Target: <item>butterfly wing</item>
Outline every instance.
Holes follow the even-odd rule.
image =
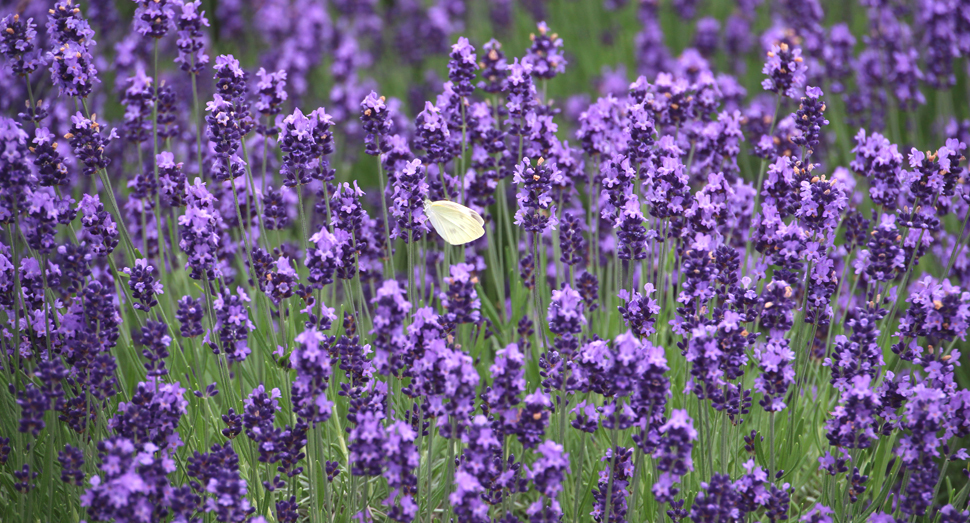
[[[430,203],[426,209],[426,213],[436,231],[451,245],[462,245],[476,240],[484,236],[484,220],[476,211],[456,203],[442,200]]]

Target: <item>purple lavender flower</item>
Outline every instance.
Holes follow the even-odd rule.
[[[501,50],[501,43],[493,38],[484,44],[482,48],[484,52],[482,59],[478,66],[482,71],[482,81],[478,82],[478,87],[484,91],[491,94],[497,93],[503,91],[503,84],[505,79],[508,74],[508,66],[504,54]]]
[[[121,102],[125,107],[125,122],[122,128],[122,136],[130,142],[139,143],[146,141],[150,135],[152,126],[152,109],[155,105],[155,90],[152,84],[152,78],[145,73],[145,68],[139,64],[134,75],[125,80],[128,85]]]
[[[408,364],[406,360],[403,325],[411,306],[406,297],[407,289],[402,287],[397,280],[384,280],[371,302],[374,306],[373,329],[368,333],[374,336],[373,343],[375,354],[373,362],[378,371],[385,374],[392,373],[396,375]],[[453,274],[456,266],[452,266]]]
[[[852,74],[853,49],[857,41],[846,24],[840,23],[832,26],[829,30],[829,36],[826,40],[822,53],[826,73],[826,77],[832,80],[830,88],[832,92],[838,94],[845,91],[844,81]]]
[[[292,386],[292,400],[295,412],[304,419],[315,424],[325,422],[331,417],[332,403],[327,397],[326,390],[330,382],[331,372],[330,358],[328,349],[332,339],[311,327],[296,337],[295,341],[299,344],[293,351],[290,357],[290,365],[298,372]]]
[[[881,216],[880,223],[873,231],[867,242],[866,248],[860,251],[854,265],[856,275],[864,272],[875,281],[890,281],[896,278],[904,270],[906,262],[904,250],[899,244],[902,238],[896,226],[896,218],[894,214],[886,213]]]
[[[478,277],[474,275],[474,266],[466,263],[460,263],[450,266],[450,276],[445,279],[447,289],[443,294],[441,302],[447,312],[443,317],[443,326],[448,330],[453,330],[458,324],[467,323],[477,324],[482,320],[480,311],[481,305],[475,286],[478,282]]]
[[[767,54],[768,58],[761,72],[769,77],[761,82],[764,89],[793,99],[797,97],[800,89],[804,84],[806,76],[805,75],[807,68],[801,55],[801,48],[791,46],[787,43],[783,42],[773,45]]]
[[[494,430],[501,434],[508,434],[513,433],[516,419],[520,415],[517,407],[526,388],[525,371],[524,367],[525,357],[516,343],[511,343],[504,348],[497,351],[494,362],[489,369],[493,380],[490,386],[486,387],[481,396],[487,407],[487,411],[495,415],[493,426]]]
[[[745,519],[740,496],[729,476],[725,474],[713,473],[710,482],[701,482],[701,490],[697,495],[690,509],[690,518],[695,523],[706,523],[740,521]]]
[[[652,335],[655,331],[654,324],[655,320],[654,316],[660,312],[660,308],[655,299],[651,296],[655,291],[653,284],[647,282],[644,286],[644,293],[634,292],[632,296],[626,289],[620,290],[619,297],[623,302],[618,308],[628,328],[639,337],[644,339]]]
[[[900,341],[892,347],[893,352],[908,360],[916,358],[916,362],[922,362],[922,358],[907,348],[908,341],[918,337],[925,337],[937,343],[933,345],[944,345],[958,338],[965,339],[970,319],[970,293],[963,292],[959,286],[954,286],[946,279],[937,282],[928,274],[919,283],[906,300],[910,305],[905,315],[900,321],[897,335]],[[927,355],[932,361],[933,355]]]
[[[94,64],[94,58],[86,44],[68,40],[47,54],[47,60],[50,64],[50,71],[54,82],[58,87],[62,96],[84,98],[90,95],[95,84],[100,82],[97,69]]]
[[[353,414],[355,425],[350,429],[348,449],[349,455],[350,473],[355,476],[376,476],[381,475],[383,450],[386,435],[381,421],[384,417],[383,412],[370,408],[364,407]]]
[[[78,487],[82,486],[85,475],[82,469],[85,463],[83,452],[79,449],[66,444],[64,450],[58,453],[58,461],[61,466],[61,480],[66,483],[71,484]]]
[[[267,72],[264,68],[260,68],[256,74],[259,79],[256,85],[259,97],[254,107],[258,112],[270,121],[277,115],[282,112],[281,106],[288,98],[286,87],[287,74],[285,70],[279,70],[275,72]],[[278,129],[260,124],[257,129],[263,136],[275,136]]]
[[[531,478],[538,491],[542,494],[541,498],[530,505],[527,511],[531,521],[552,523],[560,521],[562,515],[562,511],[556,498],[563,489],[562,484],[570,470],[569,455],[564,452],[563,446],[555,442],[547,440],[538,446],[537,451],[540,456],[533,464],[531,471]]]
[[[548,34],[549,30],[545,22],[538,22],[538,35],[530,34],[531,45],[522,61],[532,67],[532,76],[544,79],[553,79],[556,75],[564,73],[567,62],[562,53],[562,40],[556,33]]]
[[[166,495],[171,489],[167,476],[176,470],[175,460],[163,455],[155,455],[157,447],[150,443],[141,448],[128,439],[119,435],[98,443],[101,474],[90,479],[91,486],[81,495],[81,506],[86,508],[88,516],[95,520],[128,520],[132,514],[144,514],[145,519],[160,518],[167,514]]]
[[[36,26],[32,17],[22,21],[19,12],[5,16],[0,22],[0,53],[6,57],[11,72],[18,76],[28,76],[46,63],[35,50]]]
[[[554,230],[558,223],[552,202],[551,189],[553,184],[558,183],[561,179],[561,173],[556,167],[540,158],[533,168],[530,158],[523,158],[522,162],[516,166],[513,180],[519,187],[516,197],[519,207],[515,215],[515,223],[535,234],[544,232],[550,229]],[[544,212],[552,208],[548,216]]]
[[[102,135],[100,125],[94,116],[90,119],[83,116],[81,112],[77,112],[71,119],[72,124],[70,132],[64,137],[69,140],[75,155],[84,165],[83,174],[90,175],[100,169],[106,168],[110,164],[110,159],[104,155],[104,148],[114,135],[114,130],[106,137]]]
[[[251,301],[242,287],[237,287],[237,294],[232,294],[228,287],[224,287],[219,294],[213,301],[212,308],[216,317],[215,329],[218,334],[218,344],[210,341],[209,343],[216,355],[224,351],[229,362],[241,362],[245,360],[252,350],[247,346],[248,333],[256,327],[249,318],[247,303]]]
[[[406,422],[396,421],[387,427],[383,445],[384,462],[385,468],[383,475],[392,491],[389,497],[384,503],[389,506],[388,517],[393,520],[403,523],[410,523],[417,514],[418,506],[412,496],[417,490],[417,472],[420,458],[418,450],[414,443],[417,434]]]
[[[32,482],[36,479],[39,473],[35,471],[32,474],[29,464],[24,464],[20,470],[16,470],[12,473],[16,481],[13,486],[16,491],[25,495],[35,488],[36,488],[36,484]]]
[[[471,95],[474,90],[474,84],[472,83],[476,75],[477,63],[477,58],[475,54],[475,49],[465,37],[459,37],[457,43],[452,46],[448,67],[449,71],[449,78],[454,85],[454,89],[457,94],[462,97],[467,97]]]
[[[874,417],[880,407],[880,401],[876,393],[871,389],[871,377],[863,374],[852,377],[851,384],[842,391],[840,404],[835,408],[826,422],[827,438],[833,446],[848,448],[868,448],[879,438],[875,431],[878,425]]]
[[[155,268],[148,264],[148,260],[144,259],[137,259],[134,267],[126,267],[121,271],[128,275],[128,285],[132,293],[132,297],[137,302],[132,304],[135,309],[141,310],[147,312],[154,306],[158,304],[156,295],[164,294],[163,286],[161,282],[155,280]]]
[[[173,207],[182,207],[186,205],[186,185],[187,181],[185,173],[182,171],[183,163],[174,163],[174,157],[173,153],[165,151],[160,153],[156,157],[156,164],[158,167],[159,189],[167,204]]]
[[[363,130],[366,134],[365,141],[367,154],[375,156],[383,152],[380,145],[382,137],[386,137],[391,134],[392,122],[389,118],[389,110],[385,102],[385,97],[377,95],[373,90],[360,102],[360,118]]]
[[[134,20],[134,27],[137,32],[145,37],[158,39],[164,37],[172,24],[175,15],[174,11],[167,0],[133,0],[138,6],[135,11]]]
[[[513,430],[519,441],[525,448],[534,448],[542,439],[549,421],[552,402],[547,395],[539,389],[530,394],[523,400],[524,406],[518,414],[518,421]]]
[[[873,302],[869,302],[865,308],[854,307],[847,325],[853,330],[850,338],[840,335],[835,335],[831,358],[824,360],[824,365],[831,367],[831,382],[837,390],[846,390],[855,376],[864,375],[874,379],[878,377],[880,369],[885,363],[878,342],[879,334],[878,323],[889,311],[879,307]]]
[[[196,178],[195,185],[189,186],[187,206],[184,214],[178,218],[180,240],[179,247],[188,254],[187,267],[192,269],[189,277],[195,279],[203,279],[203,275],[210,280],[215,279],[215,264],[220,242],[218,212],[214,206],[216,200],[203,184],[200,179]]]
[[[615,523],[624,522],[627,510],[627,504],[626,499],[630,494],[627,488],[634,471],[632,448],[616,447],[605,450],[605,456],[600,459],[608,464],[605,470],[600,471],[597,488],[593,489],[594,509],[590,514],[595,522],[602,522]],[[608,520],[606,515],[607,511],[610,514]],[[609,492],[611,485],[613,491]]]
[[[903,160],[896,144],[890,143],[888,139],[878,133],[873,133],[867,137],[865,130],[861,128],[855,137],[856,145],[852,151],[857,154],[851,165],[852,169],[858,173],[866,175],[870,185],[869,194],[874,202],[891,210],[896,208],[901,185],[901,180],[899,173]]]
[[[696,23],[696,31],[694,35],[693,45],[703,56],[708,57],[712,56],[716,50],[718,43],[720,27],[720,23],[715,18],[709,17],[700,18]]]
[[[455,143],[451,136],[446,119],[442,115],[442,110],[429,101],[425,103],[424,110],[416,116],[415,124],[416,132],[415,147],[426,152],[425,156],[422,160],[428,164],[447,162],[453,158],[456,152]]]
[[[778,412],[786,408],[784,398],[790,385],[794,383],[795,373],[792,363],[795,359],[795,355],[789,347],[789,340],[784,338],[770,338],[765,346],[755,348],[755,356],[758,360],[763,374],[755,378],[754,389],[764,395],[763,399],[758,402],[767,412]]]
[[[201,0],[191,1],[175,0],[175,4],[180,10],[177,16],[176,24],[178,29],[177,45],[179,54],[175,61],[180,64],[182,70],[197,75],[209,63],[209,56],[204,52],[205,38],[204,28],[209,27],[209,22],[201,8]]]
[[[424,237],[430,230],[427,218],[423,212],[425,200],[429,199],[429,188],[426,178],[426,170],[419,159],[415,159],[404,164],[403,168],[397,172],[391,204],[389,210],[395,221],[392,237],[404,238],[405,243]]]
[[[168,370],[165,366],[165,358],[169,357],[168,347],[173,339],[167,334],[168,328],[164,323],[148,320],[141,330],[140,336],[135,340],[143,346],[142,354],[148,361],[144,364],[149,377],[156,378],[163,376],[168,375]]]
[[[823,94],[822,90],[818,87],[809,86],[801,100],[799,108],[794,115],[796,133],[792,138],[793,143],[806,147],[808,151],[806,156],[810,155],[818,145],[822,127],[830,123],[823,117],[827,106],[820,99]]]

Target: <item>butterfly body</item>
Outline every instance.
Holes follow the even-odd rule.
[[[472,209],[457,203],[445,200],[434,201],[424,200],[424,211],[435,230],[447,242],[452,245],[462,245],[477,240],[484,235],[484,221],[480,214]]]

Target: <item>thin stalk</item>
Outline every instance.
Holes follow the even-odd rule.
[[[609,478],[605,500],[606,509],[605,513],[605,517],[602,521],[610,522],[610,515],[612,511],[612,496],[614,483],[616,463],[618,458],[617,454],[618,426],[614,424],[614,428],[611,431],[611,448],[612,458],[610,464]]]
[[[389,217],[386,200],[385,185],[385,177],[383,164],[379,155],[377,156],[379,176],[378,176],[382,214],[382,221],[384,226],[386,246],[386,259],[384,263],[385,271],[385,277],[393,278],[393,263],[391,242],[389,223]],[[379,134],[374,138],[376,139],[378,151],[380,151],[380,143],[381,137]]]

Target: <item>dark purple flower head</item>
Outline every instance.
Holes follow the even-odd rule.
[[[218,345],[210,341],[215,355],[224,351],[229,362],[243,362],[252,351],[247,344],[249,332],[256,327],[249,318],[248,304],[251,300],[244,289],[240,285],[235,295],[227,287],[223,287],[221,291],[213,301],[212,308],[216,317],[215,329],[218,334]]]
[[[149,452],[156,450],[174,450],[183,445],[177,430],[181,419],[187,412],[188,401],[184,398],[186,390],[177,382],[168,383],[153,381],[139,383],[131,397],[131,401],[119,403],[118,411],[108,422],[108,426],[117,434],[130,440],[137,448]]]
[[[34,154],[34,162],[38,172],[38,184],[42,186],[59,186],[63,187],[68,185],[68,173],[62,157],[58,150],[58,142],[55,136],[45,127],[37,127],[35,131],[35,136],[29,149]]]
[[[384,470],[383,475],[392,491],[389,497],[383,503],[389,507],[388,518],[403,523],[408,523],[414,519],[417,514],[418,506],[413,497],[417,490],[417,474],[420,457],[419,452],[414,442],[417,436],[416,432],[406,423],[401,421],[395,421],[386,428],[386,434],[383,442]]]
[[[814,176],[809,180],[801,181],[799,190],[800,202],[795,214],[806,226],[810,230],[824,236],[837,228],[842,221],[842,213],[848,203],[848,199],[840,183],[834,179],[829,180],[823,175],[822,177]]]
[[[962,291],[960,287],[951,284],[946,278],[938,282],[927,274],[917,285],[906,300],[910,305],[905,315],[900,321],[897,335],[901,338],[925,337],[935,341],[934,345],[948,344],[958,338],[965,340],[970,320],[970,293]]]
[[[382,469],[383,448],[386,435],[382,425],[383,413],[377,410],[367,408],[363,408],[354,414],[355,425],[350,429],[348,448],[350,471],[353,476],[380,476]]]
[[[801,100],[799,108],[794,115],[796,133],[792,138],[792,142],[808,149],[806,156],[811,154],[818,145],[823,126],[829,123],[823,116],[827,105],[820,99],[823,94],[822,90],[818,87],[809,86]]]
[[[538,35],[534,34],[529,35],[532,43],[522,61],[532,66],[532,75],[538,78],[547,79],[553,78],[557,75],[564,73],[567,63],[562,52],[562,39],[555,33],[549,34],[549,30],[545,22],[538,22]]]
[[[545,498],[536,501],[528,508],[527,512],[530,516],[530,521],[558,522],[562,515],[557,498],[563,487],[562,483],[570,472],[569,454],[565,453],[563,446],[555,442],[546,440],[537,447],[539,457],[533,464],[531,471],[531,478],[536,488]]]
[[[426,180],[426,169],[418,158],[405,163],[397,173],[393,188],[393,193],[389,211],[394,219],[394,227],[392,231],[392,237],[399,237],[409,242],[422,238],[430,231],[428,220],[424,213],[424,202],[429,199],[429,186]]]
[[[876,392],[871,387],[871,377],[863,374],[853,377],[849,385],[842,391],[840,403],[832,412],[830,417],[826,422],[827,437],[831,445],[846,448],[869,448],[878,438],[876,431],[878,424],[875,419],[881,404]]]
[[[47,60],[50,64],[50,70],[54,84],[58,86],[61,94],[68,97],[86,98],[92,91],[95,83],[100,83],[97,69],[94,64],[94,58],[89,49],[89,44],[68,40],[47,54]],[[93,40],[89,43],[93,47]]]
[[[282,112],[281,105],[289,98],[286,89],[287,74],[285,70],[280,70],[273,72],[268,72],[262,67],[255,73],[258,78],[256,86],[259,98],[254,107],[260,114],[271,119]],[[274,129],[263,128],[261,131],[265,135],[273,135]]]
[[[121,271],[128,276],[128,285],[131,291],[133,299],[137,302],[132,304],[137,309],[147,312],[154,306],[158,304],[156,295],[164,294],[163,286],[160,281],[156,281],[155,268],[148,264],[148,260],[144,259],[137,259],[134,267],[126,267]]]
[[[508,67],[504,54],[501,50],[501,43],[493,38],[486,43],[482,47],[484,54],[481,61],[478,65],[482,72],[482,81],[478,82],[478,87],[484,91],[491,94],[497,93],[503,91],[503,84],[505,79],[508,74]]]
[[[360,118],[363,130],[366,134],[365,141],[367,154],[374,155],[380,154],[383,147],[378,145],[383,138],[391,134],[392,122],[389,118],[389,110],[385,102],[385,96],[379,96],[372,90],[362,101],[360,105]]]
[[[90,175],[101,169],[107,168],[111,160],[104,155],[105,146],[115,135],[114,130],[106,136],[101,132],[101,125],[97,122],[96,115],[89,119],[84,116],[78,111],[71,119],[72,124],[70,132],[64,137],[69,140],[76,158],[84,164],[83,174]]]
[[[556,166],[539,158],[533,168],[530,158],[523,158],[522,162],[516,166],[513,180],[519,187],[516,197],[519,207],[515,215],[515,223],[525,228],[525,230],[534,233],[542,233],[549,229],[555,230],[558,223],[553,206],[552,185],[560,182],[562,175]]]
[[[163,37],[168,31],[173,22],[175,15],[171,5],[169,5],[168,0],[133,0],[138,6],[135,11],[134,20],[134,27],[137,32],[145,37],[158,39]]]
[[[710,481],[701,483],[701,490],[697,495],[690,509],[690,519],[695,523],[725,523],[746,520],[741,497],[727,474],[714,473]]]
[[[331,372],[330,358],[328,350],[332,339],[311,327],[296,337],[295,341],[299,344],[293,351],[290,357],[290,365],[296,370],[297,376],[292,385],[292,400],[295,410],[300,417],[314,424],[325,422],[331,417],[332,403],[327,397],[326,390],[330,382]]]
[[[142,354],[146,359],[145,367],[149,377],[155,378],[168,375],[168,370],[165,366],[165,360],[169,355],[168,348],[173,339],[168,335],[168,327],[164,323],[148,320],[141,330],[140,336],[135,340],[143,346]]]
[[[899,153],[897,145],[892,143],[880,133],[873,133],[868,136],[863,128],[855,136],[856,145],[852,151],[857,155],[850,165],[852,169],[858,173],[867,176],[870,185],[869,193],[874,203],[881,205],[891,210],[897,206],[901,185],[900,169],[903,163],[903,156]]]
[[[456,152],[455,144],[448,127],[448,122],[442,114],[441,109],[427,100],[423,110],[415,119],[415,148],[425,151],[424,162],[429,164],[446,162],[452,159]]]
[[[204,51],[206,36],[205,28],[209,27],[209,22],[201,8],[201,0],[190,1],[182,0],[175,0],[175,5],[180,8],[176,21],[178,32],[177,46],[179,54],[175,62],[180,64],[181,69],[195,75],[199,73],[209,62],[209,57]]]
[[[606,469],[600,471],[597,486],[593,491],[593,510],[590,514],[595,522],[617,523],[624,522],[627,511],[627,504],[626,499],[630,494],[627,488],[634,473],[633,454],[633,448],[616,447],[607,449],[604,456],[601,460],[606,463]],[[610,517],[608,521],[604,519],[609,506]],[[611,483],[613,488],[610,493]]]
[[[789,340],[784,338],[770,338],[764,347],[755,347],[755,357],[758,359],[762,374],[755,378],[754,389],[765,396],[758,402],[767,412],[778,412],[787,408],[784,399],[789,386],[794,383],[795,373],[792,363],[795,358],[795,354],[789,347]]]
[[[460,263],[450,266],[450,276],[444,279],[448,287],[443,293],[441,303],[447,312],[443,317],[445,329],[450,330],[459,324],[466,323],[478,324],[481,320],[481,304],[475,287],[479,282],[473,265],[465,263]]]
[[[67,444],[64,449],[58,453],[58,461],[61,466],[61,480],[66,483],[79,487],[83,485],[85,474],[82,469],[85,463],[83,452],[79,449]]]
[[[620,290],[619,297],[624,303],[619,306],[619,310],[628,328],[636,335],[642,339],[649,337],[655,332],[655,315],[660,312],[660,307],[652,296],[655,291],[653,284],[647,282],[644,286],[644,293],[634,292],[632,296],[626,289]]]
[[[313,173],[309,165],[313,159],[315,142],[312,123],[310,119],[303,115],[299,108],[295,108],[293,113],[282,119],[279,138],[281,150],[285,153],[281,170],[284,180],[283,184],[288,187],[295,187],[310,183]]]
[[[15,13],[6,16],[0,22],[0,53],[6,57],[11,72],[18,76],[26,76],[46,64],[36,51],[35,44],[36,34],[36,25],[31,17],[22,21],[20,14]]]
[[[782,42],[773,46],[767,54],[768,58],[761,72],[769,77],[762,81],[762,87],[767,91],[771,91],[790,98],[796,98],[805,81],[807,67],[801,55],[801,48],[791,46],[787,43]]]
[[[486,387],[481,396],[489,412],[495,416],[493,427],[498,433],[509,434],[513,432],[516,419],[519,414],[517,407],[526,387],[525,372],[524,368],[525,356],[516,343],[512,343],[497,351],[494,362],[489,370],[493,380],[490,386]]]
[[[448,65],[449,73],[449,78],[454,85],[454,89],[457,94],[462,97],[470,96],[474,90],[474,84],[472,83],[476,75],[477,63],[477,59],[474,48],[465,37],[459,37],[457,43],[452,46]]]
[[[508,112],[507,124],[509,125],[509,133],[515,136],[523,136],[526,132],[523,118],[538,105],[537,92],[532,77],[533,68],[531,64],[515,59],[512,64],[508,65],[503,85],[503,91],[507,92],[506,103],[505,107]]]
[[[890,213],[886,213],[881,216],[880,223],[872,232],[864,249],[860,251],[854,263],[856,274],[864,272],[875,281],[879,282],[892,280],[902,273],[906,263],[905,253],[900,244],[902,237],[896,225],[896,216]]]
[[[47,33],[57,44],[63,44],[69,41],[94,44],[93,38],[95,33],[83,16],[79,7],[73,3],[73,0],[58,0],[48,12]]]

